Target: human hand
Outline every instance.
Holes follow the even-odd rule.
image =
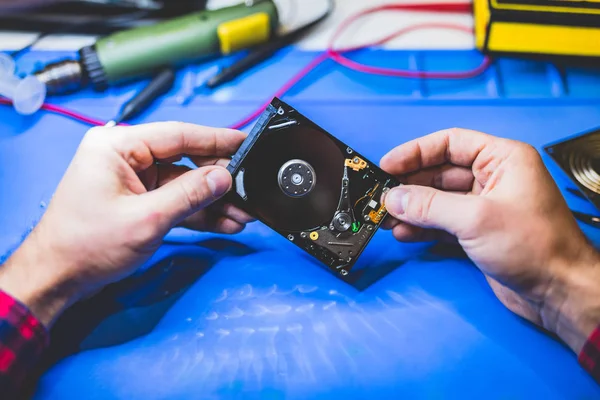
[[[558,335],[578,354],[591,331],[600,323],[600,260],[597,252],[587,241],[535,149],[527,144],[462,129],[449,129],[398,146],[381,159],[381,168],[398,177],[405,185],[392,189],[383,199],[392,218],[386,224],[398,241],[457,240],[470,258],[484,274],[496,296],[511,311]]]
[[[47,327],[68,306],[105,285],[131,274],[155,252],[170,229],[179,224],[197,230],[231,233],[239,232],[251,219],[247,214],[229,204],[213,203],[231,188],[231,176],[224,167],[228,162],[227,157],[235,152],[245,138],[245,134],[234,130],[210,128],[181,123],[169,122],[126,127],[93,128],[85,136],[40,222],[22,245],[0,270],[0,287],[26,304]],[[195,169],[172,164],[187,155],[199,168]]]

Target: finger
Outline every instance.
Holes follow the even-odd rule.
[[[397,240],[401,242],[428,242],[433,241],[456,242],[455,238],[446,232],[435,229],[428,229],[404,223],[399,223],[393,228],[392,233]]]
[[[161,163],[156,165],[156,167],[151,166],[139,174],[147,189],[151,190],[162,186],[192,169],[183,165],[178,165],[163,163]],[[224,167],[228,165],[229,161],[228,159],[217,159],[212,159],[212,162],[200,163],[200,165],[196,164],[199,167],[215,165]]]
[[[231,234],[235,234],[241,232],[245,227],[245,225],[228,218],[218,219],[214,232],[218,233]]]
[[[389,214],[405,223],[425,228],[440,229],[460,238],[462,233],[479,223],[478,219],[487,217],[485,212],[487,205],[486,201],[482,196],[465,195],[441,191],[430,187],[403,185],[392,189],[386,194],[384,201]]]
[[[246,137],[244,133],[236,130],[221,128],[214,128],[179,122],[159,122],[126,127],[111,127],[111,134],[116,138],[116,148],[121,154],[136,171],[147,168],[156,159],[167,159],[182,154],[213,157],[227,157],[234,153]]]
[[[409,175],[405,177],[404,182],[411,185],[428,186],[443,190],[456,191],[470,191],[473,187],[473,183],[475,179],[471,170],[467,168],[455,166],[450,164],[444,164],[443,166],[428,168]]]
[[[189,156],[190,159],[197,167],[213,165],[218,165],[226,168],[230,161],[230,158],[216,157],[205,157],[193,156]]]
[[[185,226],[194,226],[194,229],[199,230],[205,230],[209,226],[214,226],[216,221],[220,218],[226,218],[234,221],[242,225],[245,225],[256,220],[255,219],[242,210],[230,204],[219,204],[219,202],[195,213],[184,220],[182,224]]]
[[[165,184],[189,171],[191,169],[186,166],[170,164],[154,164],[137,174],[144,185],[147,191],[153,190]]]
[[[179,155],[178,155],[170,157],[163,159],[157,159],[158,162],[168,164],[166,163],[172,164],[181,161],[181,160],[183,157],[183,155],[181,154]]]
[[[385,230],[389,230],[393,229],[396,225],[400,223],[400,221],[388,215],[384,220],[380,226],[381,228]]]
[[[244,229],[245,225],[239,222],[220,214],[212,214],[206,211],[209,210],[202,210],[185,219],[180,225],[186,228],[198,231],[232,234],[240,232]]]
[[[150,190],[154,189],[154,188],[163,186],[174,179],[178,177],[191,170],[192,169],[184,165],[164,164],[157,164],[156,167],[154,186]],[[214,165],[221,166],[223,163],[218,162],[214,164],[207,164],[206,166]],[[146,170],[147,172],[153,168],[151,167]]]
[[[486,134],[479,132],[462,129],[447,129],[405,143],[393,149],[382,158],[380,164],[383,169],[392,175],[403,175],[426,168],[448,163],[466,167],[470,167],[481,151],[496,140],[502,140]]]
[[[214,166],[210,167],[204,167],[188,171],[155,190],[146,193],[142,196],[147,212],[160,217],[160,223],[163,229],[169,229],[182,221],[187,217],[204,208],[224,195],[232,187],[231,175],[223,167]]]
[[[224,204],[222,208],[222,213],[227,217],[242,224],[250,223],[255,221],[256,219],[244,211],[237,207],[231,204]]]
[[[164,164],[157,164],[157,170],[156,187],[161,187],[191,170],[192,169],[184,165]]]

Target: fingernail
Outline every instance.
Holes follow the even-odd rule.
[[[387,193],[385,197],[385,205],[388,211],[392,214],[399,215],[403,214],[407,208],[409,197],[409,192],[399,186],[398,188],[394,188]]]
[[[214,197],[219,197],[226,193],[229,190],[231,179],[230,175],[225,169],[219,168],[211,171],[207,174],[206,179],[208,186]]]

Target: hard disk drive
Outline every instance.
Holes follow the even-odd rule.
[[[600,210],[600,128],[592,131],[576,135],[556,143],[545,146],[545,150],[577,186],[582,193]]]
[[[228,168],[233,177],[234,187],[232,191],[235,203],[342,276],[346,276],[388,213],[381,201],[383,194],[398,183],[393,177],[384,172],[363,156],[328,133],[281,100],[275,98],[261,116],[251,132],[231,161]]]

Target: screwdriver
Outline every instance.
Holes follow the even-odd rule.
[[[168,67],[163,69],[152,79],[149,84],[123,106],[118,116],[113,120],[108,122],[106,126],[114,126],[124,121],[126,121],[134,117],[143,111],[156,99],[170,90],[173,86],[175,78],[175,73],[173,69]]]
[[[295,42],[318,24],[330,14],[328,12],[321,17],[295,30],[277,37],[271,41],[258,46],[250,50],[249,54],[245,57],[228,67],[222,68],[220,72],[206,81],[203,85],[211,90],[234,79],[251,68],[269,58],[281,49]]]

